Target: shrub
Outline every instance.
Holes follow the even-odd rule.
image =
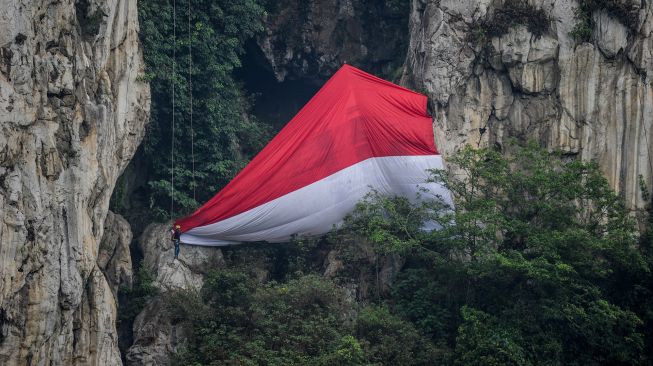
[[[638,15],[637,8],[632,6],[628,0],[623,1],[619,0],[580,0],[578,8],[575,13],[575,17],[578,22],[570,32],[570,36],[581,42],[586,42],[590,41],[595,25],[593,17],[593,13],[600,10],[606,11],[608,15],[616,19],[631,30],[635,30],[638,23]]]
[[[461,310],[462,316],[462,322],[458,330],[458,336],[456,342],[456,365],[477,366],[524,365],[532,364],[525,358],[525,353],[518,340],[520,332],[502,327],[495,318],[481,311],[470,308],[464,306]]]
[[[356,321],[356,336],[363,344],[368,362],[374,365],[431,365],[440,360],[442,356],[428,338],[424,337],[412,324],[392,314],[386,306],[371,306],[362,309]]]
[[[146,212],[155,219],[167,219],[171,209],[171,198],[174,198],[173,215],[183,215],[189,213],[211,197],[240,171],[251,157],[260,150],[268,138],[269,128],[248,114],[249,107],[242,87],[233,76],[233,71],[241,65],[240,58],[244,51],[244,43],[263,30],[261,18],[265,10],[258,0],[245,0],[218,2],[205,0],[194,1],[191,14],[185,6],[177,6],[176,42],[173,42],[173,4],[167,0],[144,0],[138,2],[141,41],[143,45],[146,68],[145,80],[150,80],[152,100],[151,117],[143,147],[144,158],[149,162],[147,196],[150,206]],[[189,42],[192,42],[192,91],[189,79]],[[172,95],[173,83],[175,88],[175,128],[172,130]],[[193,129],[190,120],[190,92],[193,96]],[[173,56],[176,52],[176,70],[172,70]],[[174,171],[174,190],[171,184],[171,175]],[[175,155],[173,168],[171,153]],[[190,15],[190,29],[187,22]]]
[[[342,318],[344,311],[343,293],[331,282],[312,275],[303,276],[284,283],[272,282],[260,285],[248,274],[237,271],[221,271],[210,273],[200,293],[186,292],[170,296],[167,300],[177,315],[176,321],[192,329],[187,345],[174,357],[176,365],[211,364],[247,364],[290,365],[317,364],[328,355],[343,357],[351,345],[343,344],[343,338],[349,330]]]
[[[550,28],[550,20],[544,10],[535,8],[526,1],[522,0],[507,0],[502,6],[496,9],[489,19],[483,20],[472,26],[469,35],[469,41],[476,44],[483,43],[489,39],[495,37],[499,37],[509,32],[510,29],[520,25],[526,26],[529,31],[537,38],[548,32]]]

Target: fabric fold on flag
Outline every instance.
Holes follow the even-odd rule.
[[[431,119],[426,110],[427,97],[388,82],[345,64],[257,156],[223,189],[193,214],[176,222],[182,229],[181,241],[186,244],[217,246],[253,241],[286,242],[294,235],[304,236],[325,234],[340,222],[372,188],[382,194],[397,195],[413,199],[422,186],[450,202],[450,194],[438,183],[427,183],[429,169],[443,169],[442,159],[435,146]]]

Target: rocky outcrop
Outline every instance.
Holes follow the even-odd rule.
[[[121,363],[116,345],[114,288],[129,276],[119,267],[125,256],[114,251],[109,261],[98,260],[110,198],[116,181],[142,139],[149,112],[149,88],[137,79],[143,72],[143,62],[137,34],[138,28],[136,2],[123,0],[0,1],[0,365],[113,365]]]
[[[169,235],[170,223],[149,225],[138,240],[140,250],[143,254],[142,269],[152,276],[154,285],[160,292],[149,300],[142,311],[136,317],[133,324],[133,343],[126,354],[127,366],[146,365],[164,366],[170,364],[170,356],[187,338],[188,327],[173,321],[169,306],[171,297],[180,294],[186,296],[188,291],[199,291],[204,283],[206,276],[211,270],[244,268],[262,284],[270,280],[271,272],[275,266],[275,259],[266,246],[243,248],[241,253],[226,261],[220,248],[182,245],[179,258],[174,260],[173,247]],[[308,254],[304,254],[305,263],[303,269],[333,279],[346,295],[346,301],[352,303],[359,302],[364,303],[382,294],[387,294],[397,274],[404,265],[405,260],[397,255],[378,255],[370,244],[362,240],[346,244],[355,248],[356,258],[350,258],[345,262],[341,257],[341,249],[316,247]]]
[[[166,293],[173,291],[186,290],[197,291],[202,287],[205,275],[212,269],[222,268],[225,264],[221,250],[217,248],[197,246],[182,246],[178,259],[174,259],[174,249],[169,236],[170,223],[166,224],[153,224],[148,226],[139,239],[139,247],[143,254],[142,268],[152,274],[155,286],[159,289],[160,293],[151,300],[134,320],[133,329],[133,344],[129,349],[126,356],[128,365],[168,365],[170,354],[185,339],[183,326],[171,322],[165,310],[165,301]]]
[[[579,5],[573,0],[496,1],[484,0],[413,0],[410,22],[410,43],[403,80],[430,95],[434,109],[436,143],[445,156],[467,144],[475,146],[505,145],[511,138],[537,140],[551,149],[560,149],[567,154],[598,162],[612,185],[625,199],[631,208],[645,206],[640,189],[640,179],[651,189],[653,180],[653,3],[628,1],[614,2],[630,17],[617,19],[613,10],[595,8],[591,13],[591,36],[586,43],[573,36],[580,21],[575,15]],[[515,8],[515,4],[521,4],[522,13],[506,21],[506,7]],[[542,24],[544,29],[534,29],[533,24]]]
[[[112,280],[108,274],[122,272],[124,268],[125,261],[119,259],[124,252],[121,248],[129,245],[130,235],[117,236],[117,240],[112,239],[107,240],[116,244],[114,248],[108,247],[105,242],[109,232],[129,232],[129,226],[126,222],[113,219],[114,215],[109,213],[105,225],[105,238],[102,242],[100,252],[105,254],[101,257],[110,257],[112,261],[106,261],[98,257],[97,265],[92,271],[87,281],[80,306],[75,313],[74,322],[74,335],[77,345],[74,349],[75,353],[74,359],[77,364],[88,365],[121,365],[116,328],[117,311],[116,290],[119,283],[118,279]],[[127,274],[123,273],[122,279],[131,283],[131,273]]]
[[[117,292],[119,286],[131,287],[132,283],[131,259],[129,248],[132,239],[130,225],[120,216],[109,212],[104,224],[104,235],[100,245],[99,253],[96,263],[85,285],[84,291],[80,305],[74,315],[73,327],[75,344],[74,351],[74,362],[81,365],[122,365],[118,345],[118,335],[116,330],[117,308]]]
[[[408,2],[392,1],[383,2],[368,0],[283,0],[271,3],[270,8],[271,13],[265,18],[266,33],[258,39],[258,43],[278,80],[283,81],[286,77],[310,79],[321,82],[330,76],[344,63],[356,65],[364,65],[368,71],[390,77],[399,75],[407,45]]]

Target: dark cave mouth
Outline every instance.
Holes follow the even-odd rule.
[[[249,40],[245,46],[245,53],[241,58],[242,67],[235,71],[236,78],[241,81],[251,104],[250,113],[261,122],[271,125],[275,132],[279,130],[298,113],[301,108],[310,100],[321,87],[326,80],[315,81],[316,79],[287,77],[284,81],[278,81],[269,62],[255,40]]]

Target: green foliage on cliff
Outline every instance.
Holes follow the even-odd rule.
[[[580,42],[590,42],[595,26],[594,14],[599,11],[605,11],[611,17],[616,19],[631,30],[636,30],[639,15],[638,14],[639,4],[631,1],[609,0],[580,0],[578,8],[575,11],[576,24],[570,33],[570,35]]]
[[[531,145],[513,148],[509,158],[491,149],[464,149],[448,159],[453,172],[433,171],[432,178],[448,187],[456,196],[455,210],[423,191],[421,204],[411,204],[407,199],[370,194],[346,220],[346,226],[319,240],[299,240],[291,245],[241,247],[224,251],[231,269],[210,273],[200,293],[176,293],[167,300],[173,323],[185,326],[191,336],[175,355],[175,365],[435,365],[624,365],[651,364],[650,344],[653,339],[653,274],[653,219],[649,218],[649,228],[639,237],[633,217],[608,185],[595,164],[573,161]],[[380,275],[378,263],[387,257],[401,255],[406,261],[388,292],[373,288]],[[314,260],[335,248],[344,264],[334,279],[323,278],[324,264]],[[425,223],[441,225],[441,230],[428,232],[421,229]],[[267,268],[268,281],[252,268]]]
[[[245,271],[232,270],[210,273],[200,293],[182,292],[172,295],[168,300],[168,306],[173,322],[191,328],[188,340],[173,358],[173,365],[324,365],[429,365],[435,351],[427,339],[418,332],[413,325],[393,315],[384,307],[371,306],[362,308],[356,317],[355,306],[342,290],[331,281],[315,275],[306,275],[280,283],[274,281],[262,284]]]
[[[479,21],[472,25],[468,40],[473,43],[478,44],[483,43],[494,37],[500,37],[509,32],[511,28],[518,26],[524,26],[536,37],[540,37],[549,31],[550,27],[550,20],[545,11],[535,7],[526,1],[520,0],[507,0],[502,6],[497,8],[487,19]]]
[[[645,345],[651,343],[651,260],[650,245],[638,242],[636,226],[621,200],[611,189],[595,164],[570,161],[532,146],[520,148],[509,159],[494,151],[465,149],[448,160],[456,174],[441,171],[433,172],[433,178],[447,186],[458,197],[455,211],[446,212],[435,206],[433,210],[404,210],[405,214],[422,211],[421,220],[438,222],[443,230],[428,233],[413,229],[417,225],[403,226],[408,231],[398,236],[394,207],[390,206],[390,214],[380,215],[368,208],[384,201],[373,197],[369,204],[362,204],[352,218],[356,230],[374,242],[377,237],[408,254],[408,263],[398,277],[393,290],[394,312],[412,321],[436,343],[449,349],[447,357],[450,363],[462,365],[551,364],[613,365],[640,364],[651,360]]]
[[[261,20],[264,10],[258,0],[216,1],[192,0],[190,36],[189,40],[188,2],[177,1],[176,43],[173,37],[173,3],[169,0],[144,0],[138,2],[140,27],[148,78],[151,78],[152,103],[151,118],[144,144],[144,152],[151,165],[149,187],[150,207],[156,216],[167,217],[171,204],[171,165],[172,117],[172,85],[175,85],[174,173],[175,177],[174,195],[176,216],[187,213],[209,198],[230,180],[262,146],[268,138],[268,129],[248,114],[248,104],[241,86],[232,75],[234,69],[239,67],[244,43],[263,29]],[[191,131],[189,88],[189,42],[192,46],[193,129]],[[195,175],[193,178],[192,152],[195,158]],[[176,53],[176,66],[173,72],[173,52]],[[191,140],[194,140],[194,151],[191,151]]]

